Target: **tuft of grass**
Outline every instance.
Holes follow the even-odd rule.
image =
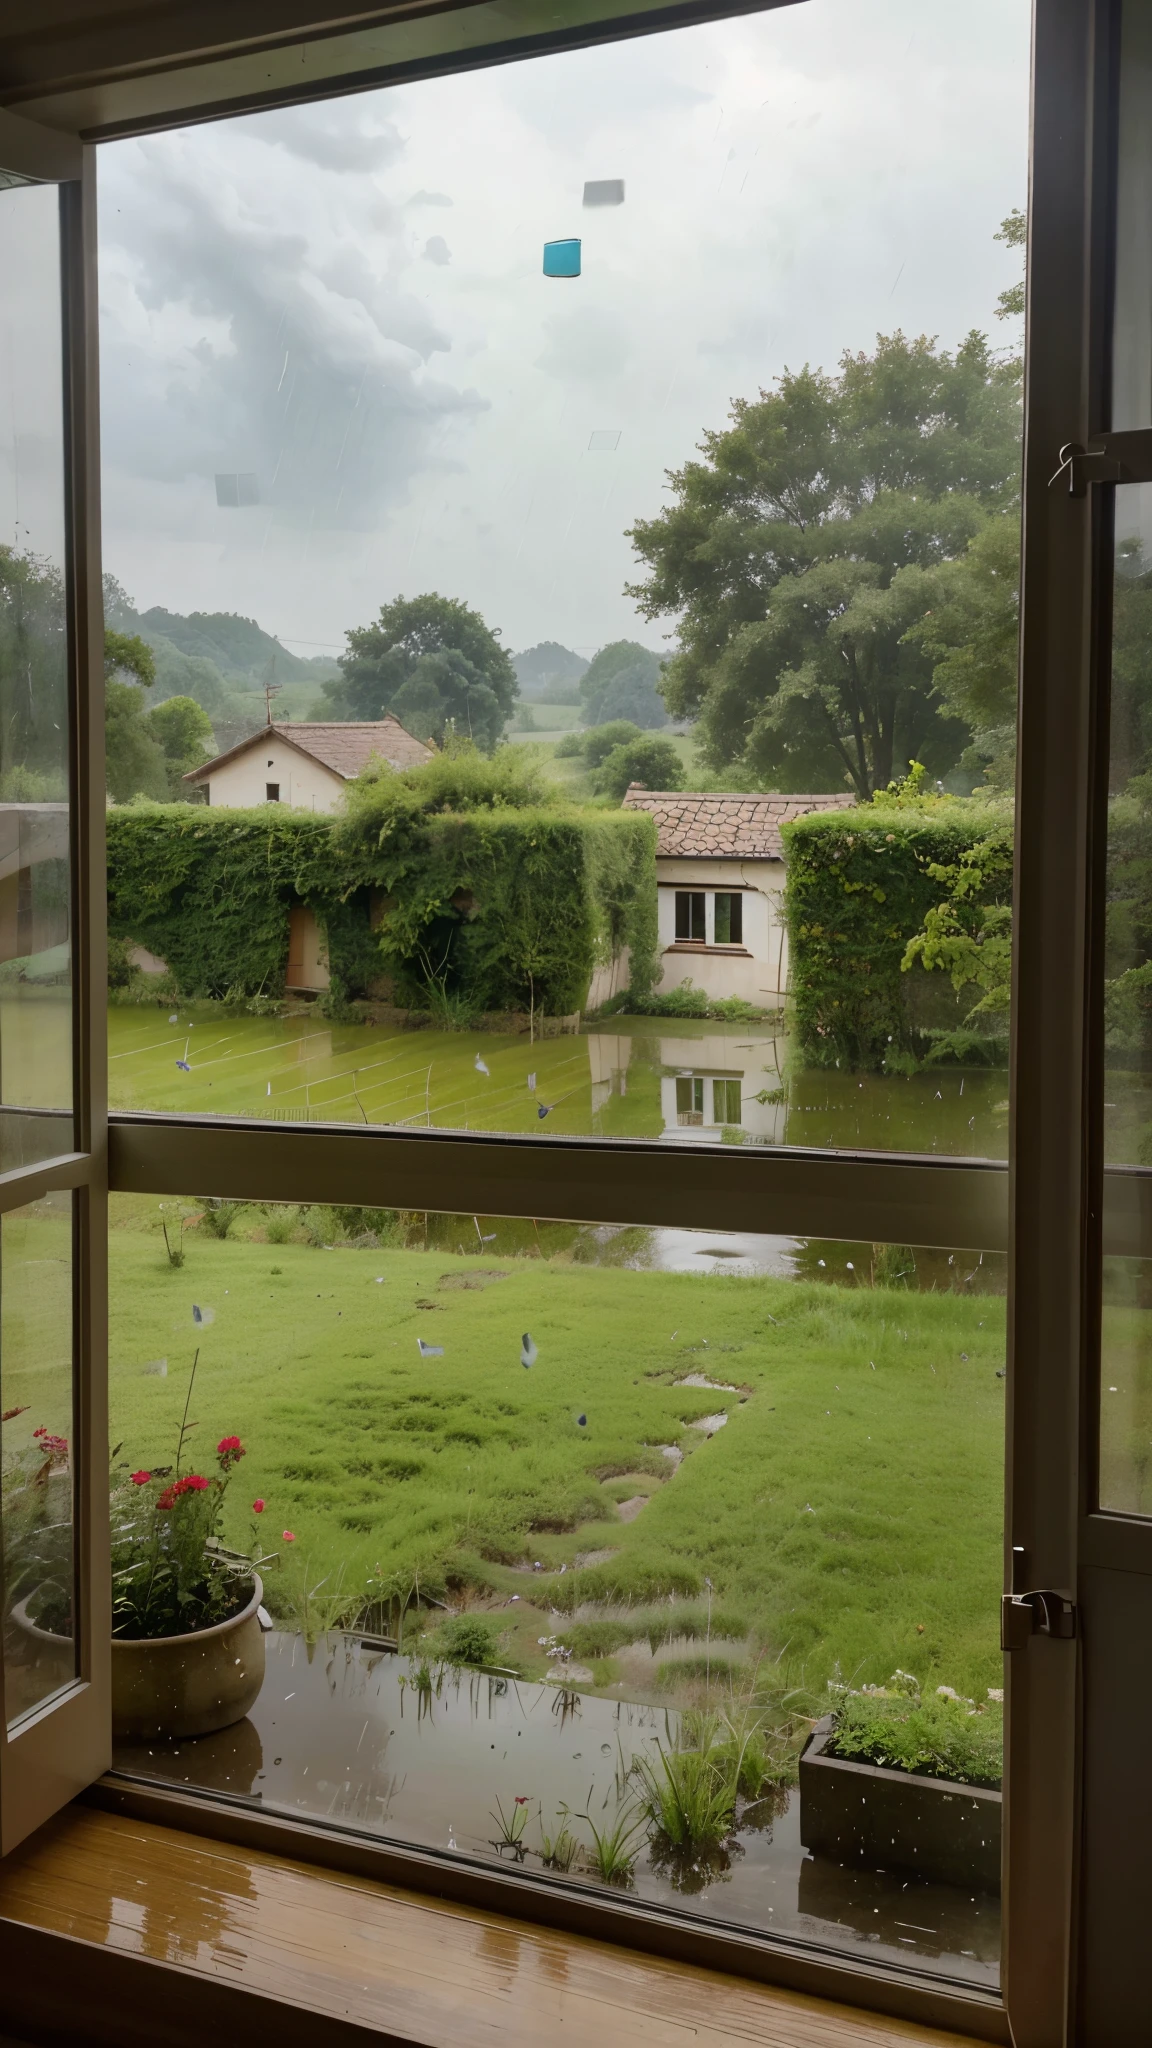
[[[651,1824],[671,1847],[681,1852],[705,1852],[717,1848],[733,1831],[742,1760],[726,1749],[714,1745],[669,1751],[657,1743],[657,1759],[642,1755],[637,1764],[637,1773],[642,1783],[642,1807]]]
[[[566,1874],[571,1870],[581,1853],[581,1846],[578,1838],[568,1826],[570,1816],[567,1804],[561,1804],[555,1824],[555,1833],[549,1834],[541,1827],[541,1859],[546,1866]]]
[[[625,1887],[632,1883],[634,1865],[641,1848],[638,1838],[646,1829],[645,1813],[631,1802],[619,1810],[613,1823],[601,1828],[587,1812],[577,1816],[587,1822],[592,1838],[592,1848],[585,1852],[590,1868],[603,1882]]]

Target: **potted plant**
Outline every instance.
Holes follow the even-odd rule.
[[[269,1560],[225,1549],[220,1534],[228,1485],[245,1451],[238,1436],[225,1436],[217,1443],[212,1473],[180,1470],[189,1428],[187,1402],[174,1465],[126,1473],[113,1487],[111,1498],[113,1615],[112,1704],[114,1734],[125,1739],[196,1736],[217,1731],[244,1718],[260,1693],[265,1667],[261,1605],[264,1590],[256,1566]],[[13,1619],[39,1644],[57,1642],[72,1631],[68,1586],[49,1580],[32,1589],[14,1610]]]
[[[9,1670],[9,1713],[15,1714],[37,1704],[76,1676],[70,1618],[61,1632],[33,1641],[23,1624],[24,1609],[33,1593],[40,1593],[61,1612],[69,1616],[73,1565],[73,1534],[68,1440],[40,1425],[21,1448],[5,1457],[0,1488],[8,1646],[13,1653]],[[5,1426],[27,1410],[13,1407],[0,1418]]]
[[[888,1871],[914,1872],[925,1879],[996,1893],[1000,1890],[1003,1736],[1001,1694],[993,1689],[982,1703],[966,1699],[945,1685],[925,1698],[915,1677],[897,1671],[885,1687],[832,1687],[835,1709],[817,1722],[800,1759],[800,1830],[803,1846],[816,1853]]]

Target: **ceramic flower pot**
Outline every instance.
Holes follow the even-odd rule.
[[[130,1740],[158,1737],[190,1737],[212,1733],[242,1720],[256,1701],[266,1672],[263,1633],[258,1614],[263,1595],[262,1581],[255,1575],[251,1597],[240,1613],[219,1624],[187,1634],[139,1641],[112,1639],[112,1715],[114,1736]],[[46,1655],[60,1647],[61,1639],[36,1626],[27,1615],[27,1601],[13,1611],[13,1619]]]

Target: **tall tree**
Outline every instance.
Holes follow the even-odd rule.
[[[342,678],[323,687],[333,718],[374,721],[389,711],[419,738],[441,742],[453,731],[489,752],[499,739],[518,695],[518,683],[511,659],[499,641],[498,630],[488,627],[481,615],[460,601],[429,593],[410,600],[401,597],[382,607],[377,622],[347,633],[347,651],[340,659]]]
[[[603,646],[593,658],[580,682],[580,693],[587,723],[598,725],[626,718],[644,729],[656,729],[668,723],[668,712],[660,691],[662,657],[634,641],[623,640]]]
[[[1020,365],[998,361],[984,336],[974,332],[951,354],[927,338],[879,337],[873,354],[845,354],[835,376],[805,366],[753,400],[735,400],[730,428],[704,435],[702,457],[669,474],[675,502],[630,533],[648,576],[629,591],[646,617],[679,616],[679,650],[662,672],[661,691],[672,714],[697,717],[701,757],[714,770],[738,765],[781,790],[851,785],[866,799],[914,755],[937,775],[955,766],[969,733],[959,718],[942,716],[933,692],[932,657],[909,635],[924,613],[924,587],[899,575],[958,558],[994,512],[1012,504],[1019,485]]]

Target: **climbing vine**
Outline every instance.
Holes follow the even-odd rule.
[[[557,804],[475,803],[457,808],[442,803],[443,788],[420,787],[420,771],[410,778],[391,776],[339,820],[268,806],[250,812],[136,803],[108,816],[109,921],[113,939],[141,944],[165,961],[184,996],[277,996],[283,993],[291,909],[298,903],[313,909],[326,940],[334,1005],[377,994],[422,1009],[452,998],[461,1016],[506,1008],[568,1014],[583,1007],[595,968],[627,946],[634,985],[646,993],[656,974],[656,904],[653,821],[643,814],[598,812]]]
[[[1010,827],[1001,808],[965,800],[921,800],[907,806],[882,800],[856,809],[810,815],[782,827],[787,861],[786,904],[790,939],[792,1006],[799,1051],[809,1063],[862,1070],[898,1069],[927,1046],[913,1009],[926,966],[955,966],[921,944],[919,954],[910,942],[929,929],[947,892],[944,870],[974,879],[987,870],[986,900],[1006,904],[1011,886]],[[973,863],[973,850],[994,839],[998,859]],[[977,988],[957,1013],[957,1023],[980,992]],[[940,974],[941,990],[951,982]]]

